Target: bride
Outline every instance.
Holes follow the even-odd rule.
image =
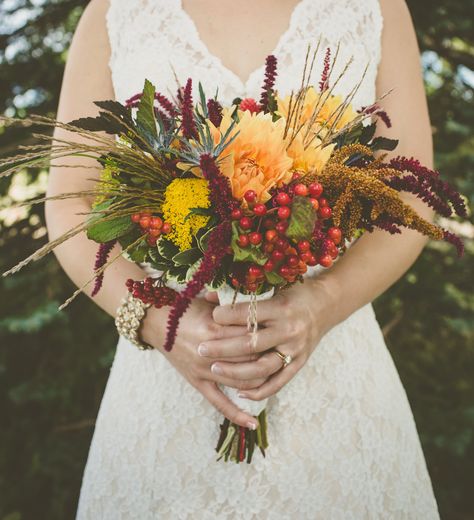
[[[253,351],[245,329],[246,306],[218,306],[212,294],[194,301],[182,320],[173,352],[167,353],[162,349],[168,309],[150,309],[142,325],[142,338],[157,350],[142,352],[121,337],[98,416],[83,481],[77,516],[78,520],[182,518],[213,519],[431,519],[440,518],[410,407],[370,304],[408,269],[423,248],[424,238],[408,230],[395,238],[379,231],[362,236],[333,268],[259,305],[259,322],[265,327]],[[258,97],[265,57],[272,52],[280,62],[277,90],[283,95],[298,87],[307,45],[321,40],[322,48],[340,46],[339,71],[352,55],[354,60],[338,91],[346,95],[369,66],[354,102],[357,107],[371,105],[379,94],[395,89],[382,103],[392,119],[394,136],[401,139],[397,154],[417,157],[429,167],[432,162],[432,142],[415,35],[404,0],[218,0],[92,0],[85,11],[71,45],[60,98],[58,120],[69,121],[96,112],[92,101],[113,98],[123,101],[140,90],[146,77],[162,91],[175,91],[175,73],[182,83],[189,76],[202,81],[208,93],[219,87],[219,97],[227,103],[236,97]],[[265,459],[258,453],[251,465],[215,462],[215,432],[222,414],[241,426],[250,426],[256,421],[226,398],[218,384],[239,388],[243,397],[254,401],[268,396],[270,448]],[[82,235],[63,244],[56,252],[64,269],[79,287],[89,278],[97,247]],[[125,279],[145,277],[143,269],[120,258],[107,272],[101,293],[93,300],[112,316],[126,292]],[[54,201],[47,204],[48,229],[52,240],[78,223],[90,208],[90,199]],[[48,195],[89,189],[93,181],[88,159],[74,158],[77,168],[52,167]],[[418,200],[408,199],[424,217],[431,218],[430,211]],[[287,367],[275,353],[274,347],[294,358]]]

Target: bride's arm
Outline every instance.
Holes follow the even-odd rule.
[[[282,352],[293,355],[294,362],[273,377],[259,389],[245,392],[249,397],[259,399],[275,393],[301,368],[323,335],[362,306],[372,301],[402,276],[413,263],[426,243],[426,239],[417,232],[406,230],[399,236],[380,231],[364,234],[332,268],[316,278],[282,293],[271,301],[258,303],[259,321],[268,326],[259,335],[257,348],[260,352],[276,345]],[[393,128],[389,131],[383,128],[383,134],[401,139],[395,154],[415,157],[428,167],[432,166],[432,139],[417,42],[409,13],[403,0],[382,0],[384,27],[382,43],[382,58],[378,72],[377,89],[378,96],[394,87],[394,92],[383,101],[383,106],[392,118]],[[258,362],[235,365],[219,362],[224,375],[244,378],[270,374],[281,368],[281,361],[273,353],[263,354]],[[207,342],[208,355],[218,357],[249,351],[248,338],[242,338],[240,342],[234,341]],[[245,323],[246,306],[237,306],[234,310],[227,307],[217,307],[214,312],[215,320],[221,324]],[[405,196],[406,200],[425,218],[432,219],[432,211],[418,199]]]
[[[66,122],[97,113],[93,100],[105,100],[114,98],[108,63],[110,52],[105,17],[109,0],[93,0],[86,9],[75,34],[69,53],[64,75],[57,117],[59,121]],[[253,417],[240,411],[217,387],[207,361],[199,357],[196,351],[197,343],[206,339],[242,334],[243,327],[226,328],[216,325],[212,319],[213,304],[197,299],[191,306],[180,325],[175,347],[171,353],[166,353],[167,358],[180,373],[207,398],[209,402],[232,421],[243,426],[254,421]],[[95,160],[74,157],[60,160],[63,165],[67,163],[75,168],[56,166],[51,168],[47,196],[53,196],[68,192],[77,192],[92,189],[99,174]],[[97,246],[82,233],[58,247],[55,252],[63,268],[76,285],[80,287],[91,278]],[[113,317],[126,291],[125,284],[126,278],[141,279],[146,275],[138,266],[120,257],[105,273],[103,287],[93,301]],[[47,230],[52,241],[84,220],[85,216],[91,209],[91,200],[83,198],[49,201],[46,205]],[[142,334],[144,340],[161,350],[163,342],[169,308],[150,309],[144,322]],[[58,139],[72,137],[63,130],[57,129],[54,136]],[[226,384],[237,387],[241,383],[228,378]],[[256,378],[249,386],[255,387],[262,383],[263,379]],[[121,252],[117,246],[111,254],[115,256]],[[90,295],[90,285],[85,292]]]

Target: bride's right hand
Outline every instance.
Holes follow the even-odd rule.
[[[244,384],[257,387],[264,383],[264,379],[253,381],[239,381],[231,379],[226,380],[213,374],[210,367],[216,360],[203,357],[199,355],[197,350],[198,346],[202,342],[244,335],[247,331],[245,327],[237,326],[222,326],[215,323],[212,316],[212,312],[215,306],[201,298],[195,298],[180,321],[175,343],[171,352],[165,352],[162,347],[164,343],[166,331],[166,318],[169,308],[158,309],[150,308],[144,321],[141,334],[143,340],[159,350],[193,387],[197,389],[217,410],[234,423],[247,428],[258,427],[255,417],[242,411],[225,395],[217,385],[219,383],[236,388],[244,389]],[[235,362],[243,362],[256,358],[251,355],[234,359]]]

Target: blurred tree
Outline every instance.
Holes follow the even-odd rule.
[[[61,519],[73,517],[93,425],[113,356],[115,333],[110,319],[85,298],[78,300],[67,312],[59,313],[55,309],[74,289],[52,256],[12,278],[0,280],[0,410],[3,427],[0,432],[0,520]],[[414,410],[443,519],[468,520],[474,510],[472,494],[474,445],[474,350],[472,314],[474,303],[472,287],[468,286],[474,253],[471,239],[464,260],[458,261],[439,244],[431,244],[406,276],[376,302],[377,313]],[[421,46],[435,142],[437,167],[474,200],[474,176],[473,140],[470,130],[473,120],[473,35],[474,1],[408,0]],[[1,0],[0,5],[0,109],[7,114],[21,116],[28,112],[55,115],[66,51],[86,0]],[[13,212],[0,212],[0,270],[9,267],[45,242],[44,215],[40,205]],[[11,180],[0,179],[0,197],[15,196],[19,191],[44,189],[44,173],[29,171]],[[10,152],[29,137],[24,128],[6,131],[0,126],[0,156]],[[472,234],[472,226],[464,226],[465,234]]]

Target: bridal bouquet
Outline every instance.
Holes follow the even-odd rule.
[[[86,231],[89,238],[99,244],[93,275],[88,283],[94,283],[93,296],[100,290],[106,268],[118,257],[108,258],[116,242],[121,245],[121,253],[133,262],[150,266],[157,274],[142,280],[127,280],[127,287],[132,296],[151,306],[170,306],[165,351],[172,350],[180,320],[192,301],[203,289],[218,291],[220,302],[249,301],[249,332],[254,336],[257,330],[257,301],[300,281],[311,266],[330,268],[352,240],[377,228],[396,234],[405,226],[432,238],[452,242],[462,254],[462,244],[458,237],[421,217],[402,198],[401,192],[413,193],[444,217],[467,214],[462,197],[433,171],[422,166],[417,160],[401,157],[387,161],[383,150],[393,150],[398,142],[375,135],[377,120],[390,127],[390,119],[377,103],[356,111],[352,104],[358,85],[345,98],[334,93],[343,73],[334,78],[334,61],[327,50],[321,79],[316,86],[310,82],[317,49],[312,55],[308,52],[299,90],[283,97],[275,89],[276,57],[268,56],[260,99],[235,99],[229,107],[221,104],[216,96],[208,98],[200,84],[196,104],[193,99],[192,79],[179,87],[175,97],[166,96],[147,80],[142,91],[123,104],[116,101],[98,101],[99,115],[65,123],[35,116],[21,121],[2,119],[5,123],[61,127],[82,139],[54,140],[48,135],[35,135],[43,144],[24,147],[20,154],[0,162],[2,177],[25,167],[42,165],[64,156],[79,155],[96,158],[101,167],[100,179],[90,191],[62,194],[54,198],[94,196],[93,208],[83,223],[46,245],[5,274],[13,273],[76,234]],[[250,463],[256,446],[264,453],[267,447],[266,402],[239,401],[236,390],[226,389],[227,395],[259,420],[259,426],[255,432],[223,420],[217,446],[218,458]]]

